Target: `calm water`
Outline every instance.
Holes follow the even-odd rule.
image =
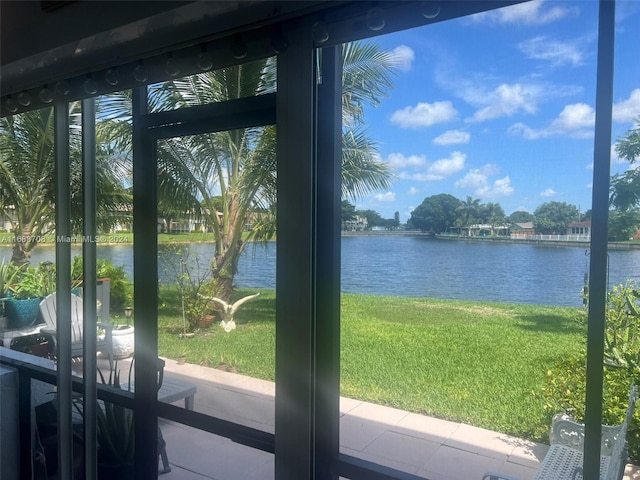
[[[588,257],[582,247],[545,247],[530,245],[438,240],[413,237],[342,237],[342,291],[346,292],[417,297],[429,297],[570,306],[581,306],[580,293],[588,267]],[[270,243],[265,246],[248,247],[240,261],[236,284],[241,287],[275,288],[276,244]],[[640,283],[640,250],[609,252],[609,282],[612,286],[632,278]],[[110,258],[116,265],[125,265],[128,275],[132,276],[132,247],[128,245],[98,246],[98,258]],[[192,244],[193,253],[202,257],[201,266],[205,266],[213,251],[211,244]],[[54,247],[37,247],[32,256],[32,263],[54,258]],[[10,248],[0,247],[0,256],[10,256]],[[160,267],[160,275],[166,279],[165,268]],[[78,247],[72,254],[81,254]]]

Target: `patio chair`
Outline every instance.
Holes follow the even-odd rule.
[[[74,358],[83,356],[83,300],[76,295],[71,294],[71,356]],[[41,301],[39,308],[46,325],[40,329],[40,332],[48,336],[53,345],[52,352],[54,357],[58,355],[56,326],[57,322],[56,297],[54,292]],[[110,323],[96,322],[96,351],[108,355],[109,363],[111,370],[113,367],[113,354],[112,331],[113,327]],[[98,334],[97,327],[104,330],[104,334]]]

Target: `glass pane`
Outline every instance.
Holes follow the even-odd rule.
[[[274,56],[238,66],[233,66],[189,76],[158,84],[149,85],[149,110],[153,112],[172,110],[190,106],[216,103],[234,99],[250,97],[275,92],[276,88],[276,60]],[[172,97],[172,101],[167,101],[168,96]]]
[[[209,478],[214,475],[216,479],[225,480],[234,480],[240,478],[250,480],[268,480],[274,478],[274,455],[232,442],[231,440],[173,422],[161,420],[159,425],[166,445],[167,459],[171,469],[171,478]],[[159,472],[163,473],[163,466],[161,462]]]
[[[363,106],[363,127],[378,144],[377,155],[394,173],[393,186],[347,200],[343,210],[341,353],[341,452],[430,478],[480,478],[485,471],[496,470],[523,478],[529,477],[543,456],[541,444],[547,444],[552,415],[570,407],[577,416],[584,410],[584,341],[586,330],[583,286],[588,279],[596,86],[597,4],[549,3],[520,5],[377,38],[378,44],[395,58],[393,89],[380,96],[377,108]],[[638,17],[625,6],[619,10],[613,139],[637,127],[637,88],[637,81],[630,80],[638,66],[622,51],[639,38],[628,22]],[[637,278],[636,250],[610,250],[608,278],[611,286]],[[624,412],[631,377],[607,388],[613,398],[622,399],[614,408]],[[614,160],[611,173],[625,173],[630,164]],[[623,417],[612,415],[603,421],[620,424]],[[631,224],[625,240],[634,233],[637,222]],[[612,209],[612,221],[625,211]],[[563,220],[551,223],[559,211]]]
[[[273,432],[274,413],[275,343],[275,245],[272,241],[275,231],[275,127],[269,126],[163,140],[158,145],[158,188],[159,202],[158,233],[159,309],[159,356],[166,359],[164,383],[160,391],[160,398],[219,418]]]

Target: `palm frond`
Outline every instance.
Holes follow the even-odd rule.
[[[363,197],[374,191],[388,189],[391,185],[389,168],[387,164],[379,160],[376,154],[375,144],[366,134],[363,130],[349,129],[342,134],[342,196],[355,198]]]

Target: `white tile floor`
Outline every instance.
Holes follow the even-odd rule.
[[[434,480],[480,480],[486,471],[499,471],[526,480],[531,480],[540,461],[546,452],[547,446],[467,425],[446,421],[352,399],[341,398],[341,452]],[[272,455],[242,446],[225,439],[194,429],[163,420],[161,424],[172,472],[160,476],[161,480],[273,480],[274,459]],[[166,375],[181,375],[199,385],[195,400],[195,410],[264,430],[273,432],[274,402],[275,387],[272,383],[214,369],[191,365],[179,365],[169,359],[165,369]],[[628,465],[626,479],[640,479],[640,469]]]

